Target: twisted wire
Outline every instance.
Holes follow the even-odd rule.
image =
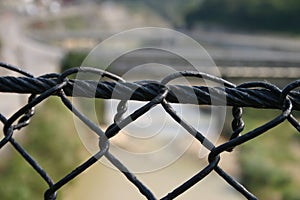
[[[281,109],[281,103],[279,100],[280,93],[275,93],[266,88],[249,88],[238,87],[234,88],[222,87],[193,86],[179,85],[168,85],[169,92],[166,98],[167,101],[171,103],[207,105],[211,105],[210,93],[214,93],[214,95],[225,96],[226,98],[226,103],[228,106],[262,108]],[[157,95],[161,85],[159,82],[140,81],[134,82],[115,82],[101,81],[79,80],[69,80],[66,84],[63,89],[67,96],[95,98],[127,100],[128,94],[132,94],[129,100],[146,101],[150,101]],[[10,93],[31,94],[41,94],[57,84],[57,78],[33,77],[19,77],[5,76],[0,78],[0,92]],[[293,91],[289,93],[290,98],[293,102],[293,110],[300,110],[300,104],[299,91]],[[216,100],[215,105],[224,105],[223,101],[217,102]],[[178,101],[178,96],[183,97],[179,103]],[[76,85],[76,92],[74,95],[74,85]],[[194,101],[195,94],[197,98],[197,102]],[[263,85],[268,85],[264,82],[259,83]]]
[[[261,135],[286,120],[300,132],[300,124],[292,114],[292,110],[300,110],[300,92],[294,90],[300,86],[300,80],[292,82],[281,90],[277,86],[264,82],[248,82],[237,86],[223,79],[199,72],[177,72],[166,77],[161,81],[145,81],[127,82],[116,75],[94,68],[72,68],[60,74],[53,73],[35,77],[29,73],[11,65],[0,63],[0,67],[19,73],[21,77],[9,76],[0,76],[0,92],[30,94],[27,104],[22,107],[9,118],[0,113],[0,120],[3,124],[3,132],[4,136],[0,141],[0,150],[10,143],[17,151],[42,178],[47,183],[48,187],[44,194],[44,200],[56,200],[58,190],[94,164],[103,157],[107,158],[140,192],[147,199],[158,199],[151,190],[141,181],[117,158],[110,151],[110,139],[116,135],[125,127],[158,105],[162,105],[163,109],[181,126],[209,151],[207,166],[202,169],[183,183],[161,198],[165,200],[173,199],[185,192],[214,171],[230,185],[248,199],[256,199],[258,198],[220,167],[219,163],[222,153],[232,151],[235,147]],[[59,96],[63,104],[80,120],[98,136],[98,152],[56,182],[51,177],[40,165],[14,138],[15,131],[26,127],[34,113],[34,107],[52,95]],[[175,112],[171,103],[206,105],[215,106],[232,106],[232,133],[230,139],[217,146]],[[99,126],[90,120],[74,106],[67,96],[109,99],[117,99],[121,100],[118,106],[113,122],[106,130],[102,130]],[[244,129],[244,122],[242,118],[242,110],[245,107],[281,109],[282,113],[270,121],[246,133],[242,133]],[[170,82],[183,76],[209,80],[224,85],[219,87],[176,85],[169,84]],[[110,79],[105,81],[72,79],[68,77],[80,72],[93,74]],[[127,104],[129,100],[146,101],[148,102],[144,105],[126,117]]]

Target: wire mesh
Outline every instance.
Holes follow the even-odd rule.
[[[19,73],[22,76],[0,76],[0,92],[30,94],[28,103],[8,118],[0,113],[0,119],[3,124],[4,137],[0,140],[0,149],[9,144],[22,156],[48,185],[48,189],[44,192],[44,199],[51,200],[56,199],[57,191],[90,167],[103,157],[107,158],[140,192],[146,199],[158,199],[125,165],[110,152],[110,139],[116,135],[126,126],[134,121],[157,105],[161,105],[166,112],[210,152],[208,156],[208,165],[196,174],[160,199],[174,199],[191,188],[214,171],[236,190],[248,199],[258,199],[240,183],[223,170],[219,165],[222,152],[230,152],[236,147],[263,134],[286,120],[300,132],[300,125],[292,114],[292,110],[300,110],[300,93],[294,89],[300,86],[300,80],[292,82],[281,89],[269,83],[263,82],[248,82],[237,86],[223,79],[202,73],[185,71],[172,74],[164,78],[161,82],[153,81],[144,81],[128,82],[113,74],[93,68],[83,67],[69,69],[60,74],[56,73],[47,74],[37,77],[16,67],[0,62],[2,68]],[[55,183],[48,173],[39,164],[14,138],[15,132],[27,126],[34,113],[34,107],[52,95],[59,96],[62,102],[69,110],[99,136],[99,151]],[[197,105],[211,105],[211,98],[207,94],[208,90],[214,91],[214,94],[225,95],[227,106],[232,106],[232,134],[228,141],[216,146],[200,132],[179,116],[175,112],[170,103],[196,103],[188,101],[191,89],[197,95]],[[109,99],[113,98],[121,100],[113,123],[104,131],[91,121],[78,110],[67,97],[74,95],[73,91],[75,83],[80,89],[75,96]],[[244,128],[242,117],[243,107],[278,109],[282,111],[276,118],[246,133],[241,134]],[[167,83],[179,76],[189,76],[208,79],[215,82],[224,84],[224,88],[216,87],[173,85]],[[80,72],[92,73],[109,78],[112,81],[78,80],[69,78],[69,76]],[[129,100],[146,101],[147,103],[127,117],[123,117]],[[174,93],[186,96],[186,102],[179,102]],[[129,99],[123,99],[127,92],[132,93]],[[91,87],[95,89],[96,93],[91,92]],[[112,95],[113,90],[116,95]]]

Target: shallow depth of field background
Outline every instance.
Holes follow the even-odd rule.
[[[275,84],[282,88],[286,84],[300,77],[299,69],[300,59],[300,29],[298,23],[300,19],[300,2],[295,0],[282,1],[278,0],[189,0],[185,1],[117,0],[91,0],[87,1],[73,0],[58,0],[54,1],[42,0],[2,0],[0,4],[0,56],[0,60],[20,67],[36,75],[53,72],[60,72],[71,67],[78,67],[89,52],[100,42],[113,34],[133,28],[152,26],[170,28],[187,34],[204,46],[219,68],[224,78],[237,84],[247,81],[265,80]],[[300,199],[300,177],[298,171],[300,163],[300,137],[295,129],[284,122],[278,127],[222,156],[221,165],[260,199],[285,200]],[[56,97],[52,97],[36,108],[36,113],[29,127],[17,134],[17,139],[38,161],[57,181],[81,163],[88,159],[90,155],[81,142],[75,129],[72,115],[60,102]],[[105,166],[99,162],[61,189],[58,193],[58,199],[143,199],[136,188],[129,183],[121,173]],[[9,200],[41,199],[47,186],[21,157],[8,145],[0,153],[0,199]],[[137,175],[159,198],[195,174],[206,164],[206,160],[198,157],[200,145],[195,142],[176,162],[158,171]],[[213,173],[178,198],[179,199],[218,199],[243,199],[243,197]],[[246,125],[244,133],[257,127],[277,116],[281,111],[246,108],[243,117]],[[9,116],[26,103],[26,95],[1,94],[0,111]],[[116,110],[108,110],[109,101],[99,100],[96,105],[99,122],[104,127],[108,126],[107,115]],[[125,70],[135,66],[136,58],[129,58],[110,68],[113,72],[122,74]],[[219,142],[227,140],[231,133],[231,108],[228,108],[227,117]],[[130,141],[122,138],[118,142],[125,148],[129,148]],[[0,70],[1,75],[11,75],[4,70]],[[138,165],[140,164],[138,160],[132,160]],[[295,116],[300,117],[296,111]],[[146,59],[140,56],[140,60]]]

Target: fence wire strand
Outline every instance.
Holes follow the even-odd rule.
[[[20,74],[20,76],[0,76],[0,92],[30,94],[28,103],[8,118],[0,113],[0,119],[3,124],[3,136],[0,142],[0,149],[9,144],[24,158],[47,184],[49,188],[44,192],[44,200],[56,200],[57,191],[94,164],[103,157],[107,158],[147,199],[157,199],[148,187],[141,182],[125,165],[110,152],[110,139],[116,135],[126,126],[134,121],[157,105],[161,105],[170,116],[206,148],[210,151],[208,158],[208,165],[169,193],[160,198],[166,200],[175,198],[185,192],[214,171],[230,185],[248,199],[258,199],[236,180],[223,170],[219,164],[222,152],[231,152],[235,147],[255,138],[286,120],[300,132],[300,124],[292,114],[292,110],[300,110],[300,92],[294,90],[300,86],[300,80],[291,83],[281,90],[277,86],[264,82],[248,82],[237,86],[225,80],[205,73],[184,71],[172,74],[164,78],[161,82],[155,81],[144,81],[128,82],[113,74],[98,69],[86,67],[73,68],[59,74],[53,73],[35,77],[29,73],[18,68],[4,63],[0,63],[1,67]],[[38,163],[14,138],[15,131],[26,127],[34,113],[34,107],[52,95],[59,96],[63,104],[77,117],[99,136],[99,151],[79,166],[55,183],[47,172]],[[175,112],[170,103],[193,104],[212,106],[210,91],[215,95],[214,106],[232,106],[232,133],[229,140],[217,146],[210,141],[200,132],[179,116]],[[121,100],[117,108],[117,112],[114,118],[114,122],[105,131],[92,122],[73,105],[67,96],[109,99],[116,99]],[[263,125],[247,133],[241,134],[244,128],[244,122],[242,118],[243,107],[278,109],[282,111],[280,115]],[[168,83],[181,76],[203,78],[218,83],[222,83],[224,87],[173,85]],[[94,74],[107,77],[108,81],[82,80],[71,79],[70,76],[79,72]],[[132,100],[149,102],[137,110],[127,117],[123,116],[127,108],[127,103]],[[222,104],[221,96],[226,97],[226,105]],[[192,101],[192,95],[196,95],[197,101]],[[130,99],[126,99],[127,94],[131,94]],[[178,95],[186,98],[178,100]],[[75,86],[77,91],[73,93]]]

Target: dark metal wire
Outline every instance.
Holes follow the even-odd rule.
[[[157,199],[148,187],[141,182],[123,163],[110,152],[110,138],[114,137],[121,130],[157,105],[161,105],[168,114],[181,126],[205,147],[210,151],[208,158],[208,165],[176,188],[160,199],[173,199],[185,192],[214,171],[230,185],[242,194],[246,199],[257,199],[254,195],[221,168],[219,162],[224,151],[230,152],[236,147],[262,134],[286,120],[300,132],[300,124],[292,114],[292,110],[300,110],[300,92],[294,90],[300,86],[300,80],[290,83],[282,91],[274,85],[264,82],[254,82],[244,83],[238,86],[220,78],[200,72],[177,72],[166,77],[161,82],[155,81],[147,81],[127,82],[116,75],[94,68],[83,67],[70,69],[60,74],[52,73],[36,77],[16,67],[0,62],[0,67],[19,73],[24,76],[19,77],[11,76],[0,77],[0,92],[19,93],[31,94],[27,103],[8,119],[0,112],[0,120],[3,124],[4,137],[0,141],[0,149],[10,143],[43,179],[47,183],[49,188],[44,192],[44,199],[51,200],[56,199],[56,192],[103,157],[107,158],[147,199]],[[55,183],[49,175],[39,164],[14,138],[15,131],[26,127],[34,113],[34,107],[52,95],[56,95],[60,97],[63,104],[79,119],[99,136],[99,151]],[[172,107],[170,103],[192,104],[218,106],[232,106],[232,133],[229,140],[220,145],[216,146],[201,133],[178,115]],[[110,99],[112,98],[121,100],[117,108],[117,112],[114,118],[114,122],[105,131],[91,121],[74,106],[66,96]],[[265,124],[253,130],[243,134],[244,124],[242,117],[242,107],[278,109],[282,110],[281,114]],[[214,87],[177,85],[168,84],[173,80],[183,76],[199,78],[207,80],[223,85]],[[92,74],[100,77],[105,77],[113,81],[80,80],[67,78],[79,72]],[[130,100],[146,101],[149,102],[126,117],[124,115],[127,109],[127,103]],[[129,99],[127,94],[131,94]]]

